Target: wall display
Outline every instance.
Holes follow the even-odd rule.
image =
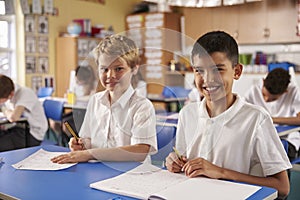
[[[44,15],[38,15],[25,15],[25,21],[24,19],[25,27],[25,56],[26,76],[28,81],[31,82],[31,87],[35,90],[42,86],[42,87],[46,86],[46,82],[44,81],[44,77],[49,76],[49,34],[48,36],[49,31],[49,27],[48,16]],[[39,1],[31,1],[36,3],[35,7],[38,7]],[[51,4],[50,1],[45,2]]]
[[[44,0],[44,12],[50,14],[52,14],[54,9],[53,8],[53,0]]]
[[[48,37],[39,37],[38,40],[38,52],[42,54],[48,53]]]
[[[42,14],[42,11],[41,0],[32,0],[32,13],[37,14]]]
[[[20,0],[21,6],[23,13],[24,14],[30,14],[30,10],[28,2],[28,0]]]
[[[48,73],[49,68],[48,57],[39,57],[38,61],[38,65],[37,72],[40,73]]]
[[[38,19],[38,32],[42,34],[47,34],[48,32],[48,17],[46,16],[39,16]]]
[[[43,80],[42,76],[32,76],[31,81],[31,88],[36,92],[37,92],[39,88],[43,86]]]
[[[32,36],[26,36],[25,39],[25,49],[26,53],[35,53],[36,51],[36,38]]]
[[[26,73],[35,73],[36,71],[36,58],[33,56],[26,56],[25,60],[26,64]]]
[[[26,15],[25,18],[25,31],[26,33],[30,32],[28,33],[33,33],[35,29],[35,19],[33,15]]]

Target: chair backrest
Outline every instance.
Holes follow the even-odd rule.
[[[287,154],[288,152],[288,144],[287,140],[283,139],[281,139],[281,141],[286,152]]]
[[[51,96],[54,90],[52,87],[40,87],[37,92],[38,99],[39,98],[47,97]]]
[[[175,145],[176,127],[174,126],[167,126],[157,125],[156,128],[157,140],[158,148],[158,152],[150,157],[152,158],[150,159],[157,161],[164,161],[165,159],[169,154],[169,153],[173,151],[173,148]]]
[[[43,104],[44,110],[47,118],[56,121],[61,121],[62,119],[63,112],[64,106],[64,102],[62,101],[54,100],[50,99],[46,99]]]

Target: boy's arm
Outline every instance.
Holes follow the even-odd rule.
[[[273,123],[279,124],[282,125],[300,125],[300,112],[298,112],[296,117],[272,117]]]
[[[100,161],[144,161],[144,160],[148,154],[150,149],[150,145],[146,144],[137,144],[133,145],[125,146],[113,148],[98,148],[80,151],[73,151],[69,153],[60,155],[50,160],[54,161],[53,162],[62,164],[65,163],[86,162],[90,160],[96,159]]]
[[[23,113],[25,109],[25,107],[23,106],[17,106],[14,110],[4,109],[3,112],[6,117],[7,117],[8,121],[13,122],[18,121]]]
[[[290,186],[289,187],[289,182],[288,177],[286,171],[282,171],[276,174],[270,176],[264,177],[260,177],[246,174],[231,170],[219,167],[202,158],[198,158],[191,160],[186,163],[183,168],[187,176],[192,177],[200,176],[204,176],[212,178],[219,179],[231,180],[239,182],[243,182],[251,184],[255,184],[274,188],[277,190],[280,197],[284,197],[288,195]]]

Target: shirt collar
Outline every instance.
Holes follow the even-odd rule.
[[[118,99],[116,103],[120,104],[122,108],[124,108],[126,104],[129,100],[134,92],[134,90],[132,86],[130,85],[128,88],[119,99]]]
[[[118,104],[123,108],[124,108],[126,104],[129,100],[134,92],[134,90],[132,86],[130,85],[128,88],[121,96],[113,105]],[[111,105],[110,104],[109,99],[109,92],[110,91],[106,90],[103,96],[100,97],[100,99],[101,103],[107,106]]]
[[[237,114],[244,104],[244,102],[240,97],[239,95],[235,94],[234,94],[236,97],[236,99],[234,103],[225,111],[219,115],[215,117],[211,118],[211,119],[215,121],[215,120],[222,121],[225,123],[229,121]],[[206,118],[210,118],[207,111],[206,103],[206,99],[203,99],[202,103],[200,105],[200,117]]]

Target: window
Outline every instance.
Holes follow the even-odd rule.
[[[15,37],[16,39],[15,32],[15,16],[13,15],[6,15],[5,12],[5,1],[1,0],[0,1],[0,28],[1,26],[0,33],[0,73],[8,76],[14,78],[16,78],[16,70],[14,66],[16,66],[15,57]]]

